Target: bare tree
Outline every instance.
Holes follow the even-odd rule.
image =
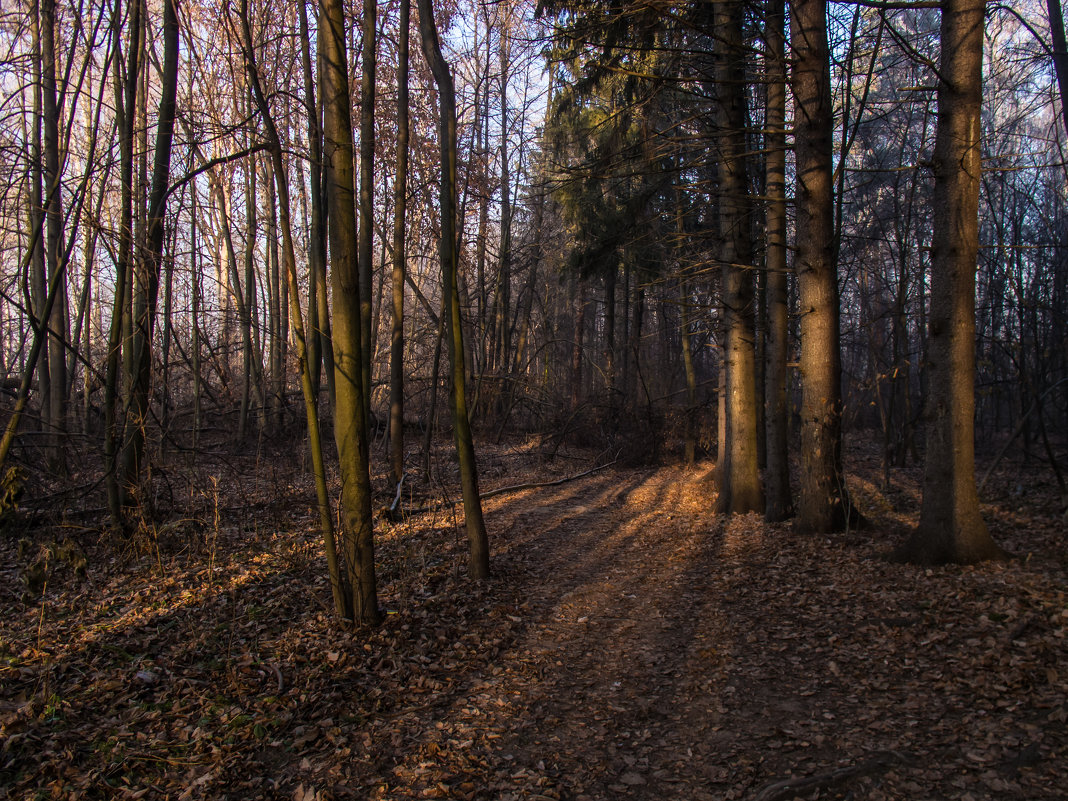
[[[457,186],[456,103],[452,76],[441,51],[434,15],[432,0],[418,0],[419,19],[422,47],[438,88],[440,108],[439,141],[441,163],[440,194],[441,231],[439,248],[443,280],[443,303],[448,305],[443,315],[446,322],[451,365],[453,426],[459,463],[466,524],[469,543],[469,575],[476,580],[488,578],[490,571],[488,537],[482,511],[473,438],[468,415],[465,388],[464,350],[460,301],[457,285]]]
[[[332,332],[336,394],[334,428],[341,470],[342,555],[348,583],[345,615],[362,624],[375,624],[381,619],[377,596],[369,467],[369,447],[365,392],[369,390],[363,379],[361,293],[358,261],[354,162],[344,9],[341,0],[325,0],[320,11],[319,35],[324,43],[320,88],[324,110],[324,163],[327,198],[333,295]]]
[[[358,246],[361,338],[361,372],[363,384],[364,417],[367,424],[371,421],[373,330],[372,321],[373,271],[373,237],[375,136],[374,122],[377,56],[376,50],[377,34],[377,0],[363,0],[362,35],[362,63],[360,109],[359,196],[358,210],[359,214]]]
[[[766,219],[767,252],[766,261],[767,341],[765,383],[765,406],[767,467],[765,477],[766,503],[765,516],[771,523],[786,519],[793,513],[788,454],[789,410],[787,401],[788,322],[787,228],[785,182],[786,153],[785,120],[786,98],[785,19],[785,0],[769,0],[766,7],[765,29],[767,46],[766,61],[768,66],[766,183],[768,199]]]
[[[176,113],[179,49],[179,22],[175,0],[165,0],[163,10],[164,56],[151,186],[148,201],[148,215],[142,254],[134,263],[135,286],[132,324],[133,336],[130,343],[133,371],[129,405],[133,412],[133,420],[128,429],[123,455],[124,480],[129,488],[140,482],[145,442],[145,427],[149,419],[149,404],[152,369],[152,352],[161,272],[164,268],[164,222],[169,185],[170,163]]]
[[[718,492],[717,509],[725,513],[763,512],[764,500],[758,465],[754,306],[750,214],[745,158],[745,121],[746,117],[742,47],[743,5],[739,2],[724,2],[713,6],[714,24],[720,35],[715,54],[720,151],[719,174],[719,215],[723,292],[725,393],[723,399],[726,427],[722,462],[718,467]]]
[[[801,418],[801,487],[797,523],[801,530],[820,532],[836,531],[846,525],[850,509],[843,476],[841,424],[842,408],[838,278],[833,258],[834,216],[832,189],[832,135],[833,115],[826,20],[826,0],[798,0],[792,4],[791,39],[793,58],[792,86],[795,100],[795,137],[797,197],[796,247],[795,262],[800,295],[802,400]]]
[[[289,298],[297,348],[297,354],[316,489],[320,527],[322,531],[335,611],[340,618],[350,617],[355,598],[346,597],[345,588],[359,577],[342,576],[332,519],[318,415],[317,394],[313,385],[307,345],[308,340],[301,311],[292,223],[288,175],[283,157],[282,142],[258,73],[247,0],[241,0],[240,20],[244,54],[252,91],[268,140],[278,200],[278,219],[281,232],[283,269],[289,288]]]
[[[404,286],[406,267],[406,225],[409,133],[409,54],[410,0],[400,0],[400,17],[398,34],[396,171],[394,193],[393,261],[392,270],[392,314],[390,360],[390,414],[389,419],[390,461],[394,482],[399,484],[404,474]]]
[[[930,386],[927,407],[927,445],[920,524],[902,552],[909,559],[924,563],[960,562],[970,563],[1006,555],[992,540],[980,513],[974,468],[975,274],[979,239],[978,208],[981,173],[980,126],[985,0],[945,0],[942,11],[938,96],[939,114],[934,158],[935,206],[929,342]]]

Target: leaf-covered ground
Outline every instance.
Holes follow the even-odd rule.
[[[998,473],[999,502],[983,509],[998,541],[1021,558],[1008,563],[927,569],[891,563],[884,558],[918,511],[917,471],[895,471],[886,489],[860,459],[853,466],[850,487],[873,527],[829,538],[798,537],[787,525],[768,526],[755,516],[724,519],[711,513],[710,466],[604,470],[559,486],[508,493],[486,501],[496,577],[482,586],[466,581],[461,512],[445,508],[379,527],[378,556],[386,622],[377,631],[342,632],[334,625],[306,479],[260,468],[257,484],[199,467],[185,491],[188,515],[122,543],[73,527],[0,537],[0,798],[565,799],[1064,799],[1068,782],[1068,551],[1059,514],[1035,474]],[[539,462],[528,448],[483,453],[483,490],[583,471],[580,458]],[[84,580],[54,553],[41,597],[25,591],[25,572],[42,547],[69,535],[90,559]]]

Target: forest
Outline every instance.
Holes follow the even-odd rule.
[[[1068,771],[1068,44],[1060,0],[3,0],[0,20],[0,799],[666,799],[1062,799]]]

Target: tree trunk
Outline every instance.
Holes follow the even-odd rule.
[[[237,439],[242,440],[247,436],[252,393],[256,392],[258,408],[262,416],[264,410],[263,393],[264,383],[261,379],[260,356],[258,348],[254,350],[253,340],[254,322],[254,307],[256,295],[256,276],[254,256],[258,225],[258,207],[257,203],[258,187],[255,167],[257,159],[253,157],[245,164],[245,202],[246,210],[245,243],[243,258],[244,275],[243,283],[235,281],[240,288],[238,294],[242,331],[242,398]]]
[[[723,309],[725,320],[725,388],[726,420],[725,462],[720,465],[717,511],[730,514],[764,510],[764,501],[758,462],[757,408],[755,353],[754,293],[752,271],[742,266],[752,262],[748,188],[745,166],[745,105],[742,39],[743,6],[734,0],[714,5],[715,28],[720,32],[715,59],[717,80],[720,153],[719,171],[721,260],[723,265]]]
[[[334,397],[333,354],[330,335],[326,266],[327,238],[325,228],[322,147],[322,133],[319,122],[321,109],[316,97],[310,47],[310,33],[305,2],[298,4],[301,36],[301,50],[306,112],[308,117],[309,153],[309,186],[311,198],[311,222],[309,248],[309,258],[311,274],[309,293],[309,336],[308,347],[313,386],[318,394],[320,370],[325,371],[329,403],[332,409]],[[318,38],[317,61],[321,63],[322,40]]]
[[[685,464],[693,464],[696,460],[697,436],[697,379],[692,350],[692,344],[690,328],[692,323],[690,279],[684,276],[680,282],[680,334],[686,389],[684,458]]]
[[[93,226],[85,225],[85,234],[83,255],[84,263],[84,282],[79,314],[85,315],[81,330],[82,353],[87,364],[83,369],[81,431],[87,435],[92,431],[90,419],[92,405],[91,398],[95,383],[91,367],[93,360],[93,295],[96,245],[99,231]],[[101,191],[97,197],[97,218],[99,219],[105,193]]]
[[[65,267],[62,251],[63,225],[61,193],[51,191],[60,183],[60,113],[57,103],[57,85],[55,40],[56,0],[42,0],[40,22],[42,115],[44,139],[44,187],[51,197],[46,213],[45,252],[48,278],[57,288],[51,312],[45,323],[49,338],[47,345],[49,400],[47,419],[49,430],[49,459],[54,470],[65,470],[62,454],[67,424],[68,388],[65,347],[70,339],[66,280],[62,277]]]
[[[198,451],[202,421],[201,388],[202,383],[201,366],[200,310],[202,291],[199,261],[198,230],[198,200],[199,192],[195,180],[191,186],[190,241],[191,324],[191,337],[193,394],[192,451],[194,455]]]
[[[499,355],[494,366],[500,372],[506,371],[511,362],[511,301],[512,243],[511,177],[509,163],[509,124],[508,89],[510,62],[509,36],[507,30],[508,9],[505,3],[502,16],[506,19],[499,36],[500,93],[501,115],[500,168],[501,209],[497,317]],[[493,397],[500,401],[500,385]]]
[[[1068,44],[1066,40],[1062,6],[1060,0],[1046,0],[1049,22],[1051,33],[1053,59],[1059,94],[1061,102],[1062,116],[1066,132],[1068,133],[1068,81]]]
[[[134,419],[127,436],[124,453],[124,470],[127,484],[131,486],[140,481],[149,408],[153,337],[161,272],[163,267],[164,224],[176,107],[179,51],[179,21],[175,0],[165,0],[163,11],[164,56],[152,176],[149,195],[143,255],[135,261],[139,282],[133,337],[131,342],[134,373],[131,396]]]
[[[44,313],[47,296],[48,272],[45,253],[46,247],[44,196],[44,159],[42,137],[43,114],[42,109],[42,83],[43,63],[41,36],[41,8],[38,0],[30,0],[28,9],[34,55],[33,64],[33,112],[30,116],[31,133],[27,137],[31,144],[31,163],[28,170],[29,191],[27,201],[30,236],[35,238],[33,246],[26,251],[31,254],[30,265],[31,318],[47,326],[48,320]],[[32,372],[36,368],[43,429],[50,439],[51,383],[49,379],[48,337],[45,333],[38,349],[38,364],[25,372]]]
[[[161,431],[160,444],[161,460],[164,456],[170,425],[170,412],[172,407],[170,381],[170,355],[173,338],[173,261],[170,261],[164,273],[162,323],[163,327],[160,351],[160,385],[159,398],[161,409],[159,418]],[[176,252],[177,226],[171,230],[167,249],[172,254]],[[184,205],[184,190],[183,199],[178,206]]]
[[[441,163],[440,205],[441,223],[440,255],[443,275],[443,292],[449,306],[446,316],[449,352],[452,366],[452,404],[454,433],[458,455],[466,524],[469,542],[469,576],[478,580],[488,578],[490,570],[488,538],[479,495],[476,460],[465,395],[465,372],[461,312],[457,281],[456,203],[457,199],[456,174],[457,165],[456,108],[452,76],[441,52],[433,10],[432,0],[418,0],[422,47],[438,88],[441,115],[439,132]]]
[[[797,525],[799,530],[820,533],[839,530],[848,523],[849,506],[842,469],[841,440],[841,357],[839,337],[839,304],[837,272],[833,259],[834,216],[832,190],[832,143],[833,105],[830,85],[826,19],[826,0],[799,0],[792,5],[791,40],[794,55],[793,90],[795,101],[795,141],[797,186],[796,261],[800,300],[802,397],[801,446],[802,476]]]
[[[937,211],[933,229],[929,342],[929,392],[927,404],[927,442],[920,524],[904,548],[903,556],[919,563],[972,563],[1006,555],[992,540],[980,513],[974,468],[975,273],[979,241],[978,208],[981,166],[980,127],[985,0],[946,0],[942,9],[940,71],[938,87],[938,121],[934,158],[935,184],[933,206]]]
[[[483,191],[479,193],[478,231],[476,238],[476,294],[477,322],[474,330],[478,336],[478,344],[475,350],[476,368],[481,377],[490,367],[490,358],[486,348],[491,340],[489,331],[486,268],[489,192]],[[480,101],[476,91],[475,114],[474,125],[478,159],[479,179],[488,184],[487,162],[488,158],[489,98],[489,82],[487,79],[484,93],[484,101]],[[487,70],[489,58],[489,37],[487,33]]]
[[[570,371],[571,388],[570,393],[570,407],[572,412],[576,411],[583,397],[582,387],[583,377],[584,333],[586,325],[587,305],[587,299],[586,295],[587,283],[585,279],[580,276],[573,280],[578,284],[575,304],[574,327],[571,348]]]
[[[106,359],[104,404],[105,410],[104,456],[109,510],[116,530],[125,528],[122,512],[127,488],[120,473],[119,454],[119,440],[122,435],[117,417],[118,388],[124,327],[128,318],[128,278],[133,245],[132,228],[134,131],[138,89],[141,0],[132,0],[129,13],[130,46],[126,56],[127,75],[121,75],[121,20],[113,20],[113,31],[115,103],[120,150],[120,208],[119,239],[114,296]]]
[[[55,278],[45,290],[40,317],[31,316],[32,339],[16,398],[16,402],[7,421],[0,443],[0,475],[6,475],[4,468],[18,431],[20,421],[27,407],[34,373],[41,365],[40,357],[47,337],[47,330],[44,322],[53,307],[60,273]],[[30,228],[28,246],[20,272],[26,271],[42,236],[43,219],[38,216],[36,225]],[[45,208],[50,201],[50,197],[45,202]]]
[[[406,222],[409,131],[409,52],[410,0],[400,0],[400,15],[398,37],[398,74],[396,172],[394,190],[393,262],[392,271],[392,312],[390,366],[390,460],[394,483],[399,484],[404,472],[404,292],[404,279],[406,267]]]
[[[320,13],[320,36],[323,42],[322,99],[324,106],[324,163],[329,212],[329,232],[334,310],[332,318],[336,398],[334,420],[334,434],[338,450],[341,478],[342,555],[348,584],[346,616],[351,616],[357,623],[372,624],[380,621],[375,573],[368,434],[363,377],[361,304],[357,246],[354,159],[343,3],[339,0],[324,0]]]
[[[285,348],[288,332],[283,324],[284,301],[278,244],[279,234],[279,209],[280,199],[276,186],[287,179],[283,176],[278,175],[273,158],[265,164],[264,177],[266,183],[268,214],[267,228],[268,240],[267,244],[268,260],[266,279],[267,285],[268,319],[269,391],[268,420],[272,431],[278,432],[282,429],[285,392]]]
[[[788,285],[786,243],[785,146],[786,69],[785,54],[785,0],[769,0],[766,19],[767,62],[768,68],[766,181],[768,198],[766,231],[767,241],[766,273],[767,333],[765,388],[766,454],[765,488],[766,494],[765,520],[779,522],[793,515],[788,456],[789,412],[787,397],[788,375]]]
[[[289,289],[289,299],[297,350],[297,354],[316,489],[318,510],[334,604],[336,614],[342,619],[346,619],[351,600],[346,597],[338,557],[324,463],[322,443],[318,417],[316,388],[312,385],[312,373],[309,358],[308,339],[302,319],[292,229],[289,188],[281,141],[257,74],[246,0],[242,0],[241,19],[245,41],[246,64],[254,97],[267,133],[278,200],[278,221],[282,236],[282,270]]]
[[[617,383],[616,370],[617,361],[616,356],[616,303],[617,269],[614,264],[606,274],[604,280],[605,308],[604,339],[603,347],[606,383],[606,388],[608,395],[609,408],[616,408],[615,392]]]
[[[437,411],[438,394],[440,379],[440,368],[442,344],[445,334],[445,326],[448,315],[448,305],[446,295],[442,294],[440,312],[436,321],[437,325],[436,329],[434,350],[430,375],[430,396],[426,413],[423,446],[423,469],[424,479],[428,484],[431,479],[431,462],[433,435]]]
[[[363,388],[364,420],[369,426],[371,418],[372,373],[371,368],[373,344],[372,328],[373,258],[374,165],[375,149],[374,116],[376,80],[376,34],[377,0],[363,0],[362,65],[360,108],[360,142],[359,225],[358,246],[361,340],[361,372]]]

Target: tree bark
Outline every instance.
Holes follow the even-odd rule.
[[[278,201],[278,221],[282,237],[282,270],[289,289],[289,299],[297,351],[297,355],[316,490],[320,526],[324,539],[325,553],[336,615],[344,620],[352,601],[344,593],[345,582],[341,575],[327,484],[318,414],[316,389],[313,385],[307,335],[301,314],[295,252],[292,231],[290,196],[281,140],[260,82],[255,62],[251,30],[248,18],[247,0],[242,0],[241,20],[245,42],[246,63],[255,100],[265,127],[270,149]],[[308,294],[315,294],[313,285]]]
[[[400,15],[398,37],[398,86],[397,109],[396,171],[394,191],[393,263],[392,270],[392,312],[390,366],[390,460],[394,483],[399,484],[404,472],[404,331],[404,279],[406,267],[406,235],[407,181],[409,138],[409,54],[410,0],[400,0]]]
[[[299,24],[301,35],[301,51],[306,111],[308,118],[309,152],[309,186],[311,198],[311,210],[309,256],[311,274],[309,294],[308,347],[313,386],[318,395],[321,371],[325,372],[329,404],[332,408],[334,397],[333,356],[330,329],[326,270],[327,236],[325,230],[325,216],[323,186],[322,133],[319,120],[321,109],[316,97],[310,45],[310,33],[305,2],[298,2]],[[321,38],[317,46],[317,58],[322,46]]]
[[[165,0],[163,10],[164,55],[151,185],[149,195],[143,255],[134,261],[139,278],[138,297],[135,303],[137,315],[133,322],[134,329],[131,343],[134,374],[131,396],[134,419],[124,449],[124,468],[127,486],[140,482],[149,409],[153,338],[161,273],[163,268],[164,228],[176,107],[179,53],[179,21],[175,0]]]
[[[57,288],[50,315],[44,322],[48,332],[47,355],[48,363],[49,407],[47,411],[47,424],[49,429],[50,459],[54,470],[65,469],[62,453],[67,425],[68,387],[65,347],[70,339],[65,266],[62,252],[63,224],[61,193],[56,192],[49,203],[46,212],[45,252],[48,278]],[[46,192],[52,195],[52,189],[60,185],[60,113],[57,103],[57,85],[55,40],[56,0],[42,0],[40,20],[42,114],[44,141],[44,184]]]
[[[718,471],[719,487],[717,511],[730,514],[764,510],[764,500],[758,462],[757,412],[753,275],[749,266],[752,260],[748,188],[745,165],[745,105],[742,39],[743,6],[734,0],[714,5],[715,28],[721,33],[715,55],[721,146],[719,169],[721,259],[723,275],[723,291],[726,425],[725,458]]]
[[[358,623],[373,624],[380,621],[375,573],[368,434],[362,373],[361,298],[358,266],[354,161],[344,10],[341,0],[324,0],[320,12],[320,37],[323,43],[322,100],[324,107],[324,163],[329,212],[329,232],[334,311],[332,318],[336,401],[334,419],[334,434],[338,450],[341,478],[342,557],[348,582],[346,615]]]
[[[799,0],[792,5],[791,42],[794,57],[793,88],[795,103],[796,200],[797,208],[795,265],[800,294],[802,399],[801,444],[802,477],[797,520],[798,530],[821,533],[839,530],[847,524],[850,509],[842,470],[841,439],[841,357],[839,337],[839,292],[836,266],[833,262],[834,215],[832,189],[832,142],[833,106],[830,83],[826,19],[826,0]]]
[[[1053,59],[1061,103],[1062,117],[1065,127],[1066,133],[1068,133],[1068,81],[1068,44],[1066,40],[1062,6],[1060,0],[1046,0],[1051,34]]]
[[[978,208],[981,173],[980,126],[985,0],[945,0],[942,11],[937,130],[934,157],[935,181],[928,358],[927,443],[920,523],[902,552],[910,560],[921,563],[972,563],[1006,555],[993,541],[980,513],[974,468],[975,277],[979,241]]]
[[[691,327],[692,323],[690,279],[684,276],[680,281],[680,337],[686,388],[684,458],[685,464],[692,464],[696,461],[697,441],[697,378],[692,350]]]
[[[372,328],[373,264],[374,160],[375,143],[374,120],[376,80],[376,38],[377,0],[363,0],[362,67],[360,109],[360,138],[359,231],[358,245],[361,340],[361,371],[363,387],[364,419],[369,426],[371,417],[372,373],[371,368],[373,344]]]
[[[264,177],[267,193],[267,249],[268,261],[266,274],[268,313],[268,353],[269,377],[267,417],[271,431],[280,432],[283,424],[285,393],[285,348],[288,332],[283,325],[283,306],[284,302],[278,245],[279,233],[280,198],[277,188],[278,182],[285,182],[288,195],[287,171],[278,176],[278,169],[273,156],[264,166]],[[289,197],[286,201],[288,217]]]
[[[464,353],[460,302],[457,284],[458,258],[456,236],[457,171],[456,107],[453,80],[440,48],[432,0],[418,0],[422,48],[439,91],[440,113],[439,135],[441,163],[440,202],[441,224],[440,254],[443,276],[443,292],[448,304],[446,315],[449,354],[452,366],[452,398],[453,425],[460,470],[466,525],[469,542],[469,576],[477,580],[488,578],[490,571],[488,538],[479,495],[476,459],[466,403]]]
[[[127,74],[121,75],[120,58],[123,27],[119,18],[112,21],[115,103],[120,150],[120,210],[119,239],[114,296],[106,362],[104,403],[105,417],[104,452],[108,503],[114,527],[121,530],[125,527],[121,509],[125,506],[126,486],[120,473],[119,452],[120,431],[117,410],[123,331],[128,315],[128,279],[133,242],[132,229],[134,128],[138,89],[141,0],[132,0],[129,11],[130,46],[126,56]]]
[[[237,439],[242,440],[248,435],[248,424],[253,392],[257,393],[256,400],[261,416],[264,412],[262,370],[259,351],[253,346],[254,316],[253,311],[256,297],[255,242],[258,231],[258,207],[257,203],[258,187],[256,168],[256,157],[251,157],[245,165],[245,185],[244,190],[246,215],[243,263],[244,272],[242,281],[238,281],[235,271],[235,280],[242,333],[242,396]],[[229,231],[229,220],[225,220]]]
[[[27,8],[32,39],[33,57],[32,115],[28,115],[32,128],[27,138],[31,144],[31,163],[28,169],[29,190],[27,200],[30,235],[34,240],[33,246],[26,251],[32,256],[29,263],[31,302],[29,311],[32,328],[34,320],[49,323],[43,311],[47,300],[48,272],[46,258],[45,208],[44,165],[42,134],[43,116],[43,59],[41,37],[41,6],[39,0],[30,0]],[[50,438],[48,419],[51,408],[51,383],[49,379],[48,337],[46,332],[37,351],[39,363],[25,372],[32,373],[36,368],[43,429]]]
[[[584,338],[586,325],[587,305],[587,281],[579,275],[572,280],[578,285],[576,289],[575,312],[573,318],[573,333],[571,345],[570,366],[570,409],[572,413],[576,411],[583,398],[583,372],[582,368],[584,352]]]
[[[190,238],[191,332],[191,350],[193,393],[192,452],[196,453],[199,447],[202,418],[201,388],[202,384],[201,367],[201,344],[200,321],[202,288],[199,262],[198,229],[198,199],[199,193],[197,184],[194,180],[191,187]]]
[[[775,523],[793,515],[788,453],[789,419],[790,415],[787,398],[788,374],[788,294],[785,175],[786,159],[785,113],[786,101],[785,18],[785,0],[769,0],[766,15],[766,32],[768,73],[766,178],[768,201],[766,219],[767,254],[766,258],[767,338],[765,382],[766,463],[765,480],[766,502],[764,519]]]
[[[499,351],[495,366],[498,372],[506,371],[511,363],[511,303],[512,237],[511,180],[509,162],[509,125],[508,88],[510,64],[510,42],[507,29],[509,14],[508,6],[505,2],[498,10],[505,21],[500,31],[499,51],[501,119],[500,170],[501,210],[497,316],[498,335],[496,339]],[[500,386],[493,396],[500,401]]]

